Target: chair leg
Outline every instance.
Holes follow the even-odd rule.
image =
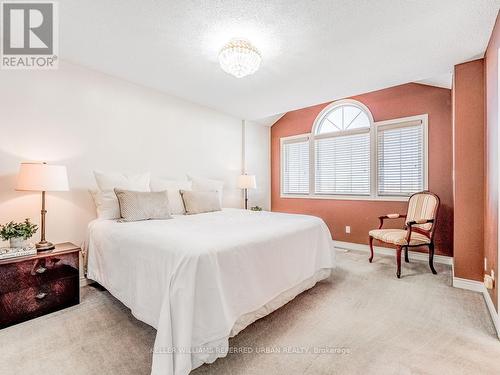
[[[405,258],[405,262],[408,263],[409,263],[408,249],[407,245],[405,248],[405,254],[404,252]]]
[[[396,272],[397,278],[399,278],[401,277],[401,256],[402,248],[401,246],[397,246],[397,252],[396,256],[397,266],[397,274]]]
[[[432,243],[430,244],[429,245],[429,266],[433,274],[437,274],[437,272],[434,267],[433,263],[434,253],[434,244]]]
[[[373,237],[371,236],[369,236],[369,245],[371,254],[369,260],[369,261],[371,264],[374,256],[373,245]]]

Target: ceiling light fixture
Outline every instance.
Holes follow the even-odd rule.
[[[262,58],[259,52],[252,44],[245,40],[239,39],[233,39],[224,46],[221,50],[218,57],[221,68],[226,72],[238,78],[240,78],[254,73],[259,69]]]

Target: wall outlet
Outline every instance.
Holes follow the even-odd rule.
[[[491,275],[485,274],[484,277],[484,284],[487,289],[493,289],[494,285],[494,280]]]
[[[351,227],[350,226],[346,226],[345,229],[345,233],[350,234],[351,232]]]
[[[487,289],[493,289],[495,284],[494,285],[495,279],[495,275],[494,270],[491,270],[491,271],[490,275],[486,274],[484,276],[484,284]]]

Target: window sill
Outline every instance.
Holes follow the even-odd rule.
[[[309,199],[316,200],[314,199],[323,200],[340,200],[363,201],[385,201],[402,202],[406,202],[409,200],[409,196],[376,196],[378,197],[370,196],[361,196],[339,195],[311,195],[289,194],[280,194],[280,198],[287,199]]]

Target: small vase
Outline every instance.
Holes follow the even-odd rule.
[[[24,248],[26,244],[26,240],[22,237],[14,237],[16,238],[12,238],[8,241],[10,241],[10,247],[13,248]]]

